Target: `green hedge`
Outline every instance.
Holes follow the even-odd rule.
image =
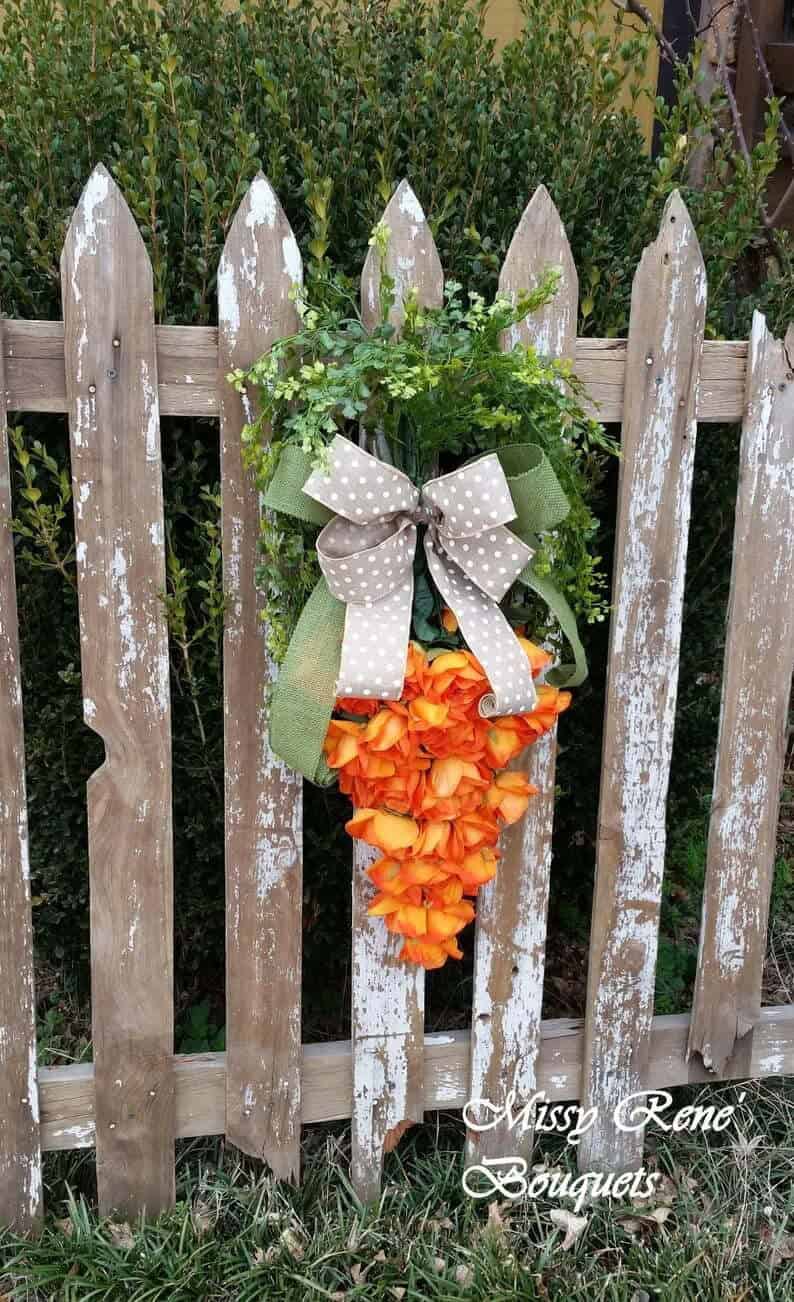
[[[709,333],[745,335],[752,306],[760,302],[781,329],[794,302],[790,255],[784,238],[773,249],[763,234],[759,196],[776,154],[774,113],[749,167],[721,143],[702,192],[687,186],[688,162],[721,106],[701,107],[693,78],[681,77],[676,107],[658,106],[663,146],[658,160],[648,158],[633,116],[619,107],[620,95],[639,94],[647,41],[628,26],[593,35],[594,6],[585,0],[527,0],[525,34],[497,56],[483,32],[482,9],[457,0],[368,1],[260,0],[226,14],[221,0],[169,0],[158,13],[144,0],[5,0],[0,36],[0,303],[6,315],[59,318],[59,255],[69,214],[94,163],[111,167],[141,227],[152,260],[159,320],[202,324],[215,318],[215,272],[229,222],[252,176],[262,167],[279,193],[313,272],[331,263],[354,278],[362,264],[371,228],[400,177],[409,177],[430,218],[446,272],[471,288],[491,293],[512,231],[535,185],[546,183],[566,224],[581,278],[581,333],[614,335],[626,331],[633,271],[673,186],[684,187],[710,269]],[[81,723],[77,626],[68,499],[59,476],[69,452],[62,420],[31,416],[20,423],[29,466],[16,465],[17,488],[41,487],[38,525],[21,493],[17,500],[33,534],[19,542],[19,579],[37,942],[47,958],[82,969],[87,932],[84,781],[101,760],[101,744]],[[218,574],[217,430],[211,421],[164,421],[173,669],[178,971],[182,999],[222,987],[222,766]],[[690,588],[674,788],[674,831],[702,824],[717,703],[736,447],[734,431],[705,430],[697,471],[693,558],[710,556]],[[604,630],[588,635],[593,678],[563,726],[559,780],[564,793],[557,826],[557,922],[583,927],[591,878],[605,654]],[[305,920],[309,1013],[317,1032],[338,1015],[338,986],[345,974],[349,855],[334,797],[310,793]],[[443,1002],[459,976],[436,983]],[[605,555],[612,550],[608,525],[602,540]]]

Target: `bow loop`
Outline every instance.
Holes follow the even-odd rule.
[[[516,511],[505,475],[496,454],[490,453],[441,477],[428,481],[422,489],[421,498],[439,510],[442,517],[441,530],[445,538],[456,539],[469,538],[515,519]]]
[[[303,488],[304,494],[327,507],[335,513],[356,524],[369,524],[400,512],[413,512],[419,501],[419,493],[407,475],[384,462],[378,460],[349,440],[337,435],[329,447],[327,468],[311,472]]]
[[[338,435],[330,446],[327,472],[312,471],[302,492],[338,512],[316,539],[318,559],[330,592],[347,607],[337,692],[344,696],[399,699],[402,694],[413,603],[413,566],[419,523],[425,526],[425,550],[430,572],[441,595],[454,612],[464,637],[483,665],[493,690],[493,713],[510,714],[532,709],[537,699],[529,663],[497,603],[532,557],[532,549],[512,535],[504,524],[516,517],[509,487],[498,458],[493,453],[426,484],[420,493],[406,476]]]

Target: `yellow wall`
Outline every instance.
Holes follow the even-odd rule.
[[[522,16],[519,0],[490,0],[486,21],[487,34],[494,37],[500,46],[520,35],[522,22]],[[647,63],[645,83],[652,99],[643,96],[637,103],[636,112],[646,138],[650,142],[653,123],[653,107],[651,101],[656,92],[658,69],[658,50],[654,43]],[[643,0],[656,22],[661,26],[664,0]],[[598,0],[606,22],[613,20],[616,12],[613,0]]]

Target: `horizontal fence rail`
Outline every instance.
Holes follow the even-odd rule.
[[[91,1063],[41,1069],[42,1148],[46,1151],[94,1146],[94,1077]],[[224,1052],[175,1056],[176,1136],[182,1138],[223,1133],[225,1124],[226,1058]],[[301,1122],[307,1124],[350,1119],[353,1111],[353,1054],[350,1040],[303,1045],[301,1075]],[[467,1029],[424,1035],[422,1107],[427,1111],[461,1109],[470,1097],[471,1036]],[[584,1040],[582,1019],[563,1018],[542,1021],[536,1086],[553,1102],[579,1100]],[[666,1015],[653,1017],[646,1087],[652,1089],[706,1083],[715,1078],[697,1059],[687,1060],[689,1015]],[[758,1078],[794,1073],[794,1006],[764,1008],[755,1031],[749,1075]],[[728,1073],[722,1079],[739,1079]]]
[[[163,325],[156,327],[156,337],[161,415],[218,417],[220,405],[218,386],[218,328]],[[64,412],[68,411],[63,351],[63,325],[59,322],[8,320],[3,323],[7,406],[9,411]],[[697,404],[697,419],[709,423],[736,423],[743,417],[748,349],[746,341],[704,341]],[[627,346],[626,339],[577,338],[574,357],[575,371],[585,386],[592,411],[605,423],[619,423],[622,419]]]
[[[540,186],[523,213],[500,274],[507,293],[532,288],[550,261],[563,269],[557,297],[505,338],[572,361],[600,420],[623,425],[609,677],[586,1017],[541,1021],[554,807],[555,733],[522,760],[542,793],[504,837],[501,873],[482,891],[477,928],[471,1032],[424,1033],[424,973],[399,962],[394,938],[368,914],[367,851],[353,854],[352,1041],[301,1045],[302,783],[269,752],[264,693],[271,676],[254,576],[261,504],[243,465],[239,435],[252,409],[224,378],[231,367],[245,367],[297,324],[291,289],[302,278],[301,254],[277,197],[264,176],[255,177],[231,225],[218,273],[219,327],[154,326],[149,258],[120,190],[102,167],[95,170],[74,213],[62,261],[64,322],[0,321],[0,804],[0,1220],[35,1229],[42,1215],[40,1150],[96,1147],[101,1211],[154,1212],[174,1202],[174,1138],[220,1133],[289,1181],[299,1177],[301,1124],[352,1117],[352,1177],[362,1199],[378,1196],[384,1155],[429,1109],[460,1108],[472,1095],[500,1102],[514,1086],[518,1106],[539,1089],[551,1100],[582,1100],[600,1116],[578,1153],[585,1169],[634,1168],[642,1161],[642,1136],[619,1136],[609,1116],[620,1095],[639,1089],[794,1072],[794,1008],[759,1008],[785,722],[792,668],[794,442],[792,332],[783,345],[757,316],[750,343],[703,341],[706,279],[695,232],[679,195],[673,194],[635,276],[629,340],[575,339],[578,279],[563,225],[549,194]],[[85,719],[105,743],[106,761],[88,783],[94,1063],[35,1070],[34,998],[22,725],[6,411],[69,413]],[[219,418],[223,514],[227,1053],[173,1055],[170,722],[159,419],[162,415]],[[653,1018],[653,996],[694,443],[698,422],[742,422],[740,479],[719,744],[694,1014]],[[428,222],[414,192],[402,181],[386,208],[397,329],[406,291],[416,289],[423,303],[440,302],[444,277]],[[468,1157],[529,1156],[533,1136],[467,1134]],[[371,326],[379,271],[371,255],[362,273],[362,318]],[[761,665],[761,692],[746,690]]]

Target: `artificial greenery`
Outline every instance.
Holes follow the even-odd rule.
[[[280,340],[247,371],[237,370],[228,377],[239,391],[256,391],[258,417],[243,430],[247,461],[264,493],[286,446],[296,445],[319,467],[325,463],[328,445],[337,433],[356,438],[360,429],[376,431],[377,451],[418,485],[461,460],[514,443],[534,443],[544,450],[570,504],[569,515],[542,542],[533,563],[541,577],[551,575],[577,615],[591,624],[605,618],[604,578],[587,546],[599,528],[590,506],[603,476],[605,457],[619,449],[600,424],[583,412],[583,392],[569,362],[543,358],[530,346],[501,347],[504,335],[553,298],[560,274],[551,268],[534,290],[519,293],[514,304],[505,294],[488,303],[473,290],[465,303],[460,283],[448,281],[440,308],[421,307],[415,293],[408,293],[399,334],[390,320],[396,289],[384,266],[390,231],[380,222],[371,238],[380,259],[380,322],[368,332],[345,283],[323,277],[318,300],[302,288],[295,296],[303,327],[298,333]],[[262,559],[257,578],[266,596],[263,611],[270,651],[278,662],[282,659],[307,592],[319,576],[310,533],[275,512],[262,514]],[[412,631],[425,645],[455,644],[455,633],[443,628],[440,605],[418,550]],[[515,626],[537,618],[532,591],[519,580],[506,596],[502,607]]]

